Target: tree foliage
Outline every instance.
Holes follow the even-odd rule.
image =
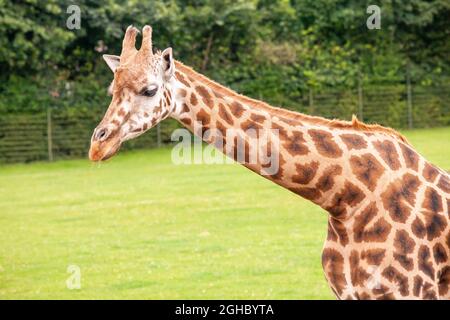
[[[95,104],[105,108],[108,99],[103,90],[111,79],[111,75],[101,59],[101,53],[119,54],[124,29],[131,24],[140,28],[147,23],[154,27],[154,45],[161,49],[172,45],[177,58],[219,81],[253,97],[266,99],[270,102],[294,101],[311,89],[318,90],[329,87],[354,87],[361,75],[366,82],[398,83],[404,78],[406,64],[411,67],[413,82],[436,83],[449,72],[450,33],[448,21],[450,14],[450,2],[446,0],[380,0],[382,30],[368,30],[366,26],[366,9],[372,1],[346,0],[155,0],[151,1],[97,0],[60,1],[56,0],[0,0],[0,110],[11,112],[40,110],[48,105],[87,108]],[[81,30],[70,30],[66,27],[67,7],[71,4],[79,5],[81,12]]]

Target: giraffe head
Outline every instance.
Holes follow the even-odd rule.
[[[137,137],[167,117],[171,112],[174,105],[172,97],[173,77],[175,69],[171,48],[167,48],[162,52],[153,53],[152,46],[152,28],[146,25],[143,29],[142,45],[138,51],[135,46],[136,35],[139,31],[130,25],[126,31],[123,41],[121,56],[104,55],[104,59],[114,74],[114,79],[109,89],[112,99],[107,111],[99,124],[93,132],[89,154],[89,158],[93,161],[105,160],[111,157],[117,152],[124,141]]]

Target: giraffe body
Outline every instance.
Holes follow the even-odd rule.
[[[90,154],[91,160],[103,160],[116,153],[121,142],[141,134],[166,117],[173,117],[189,129],[253,171],[324,208],[329,214],[327,238],[323,250],[322,263],[326,278],[336,296],[343,299],[450,299],[450,175],[429,163],[413,149],[403,137],[394,130],[375,125],[365,125],[355,119],[351,122],[322,119],[272,107],[262,102],[242,96],[212,81],[173,59],[170,51],[144,57],[133,51],[132,31],[128,29],[124,41],[124,48],[115,74],[112,103],[100,125],[93,134]],[[278,171],[268,174],[266,163],[251,160],[251,147],[256,145],[261,135],[266,135],[274,143],[268,152],[277,155]],[[145,100],[142,93],[156,87],[158,92]],[[149,33],[144,27],[144,40]],[[231,131],[235,132],[232,138],[226,134]],[[101,134],[106,126],[107,135]]]

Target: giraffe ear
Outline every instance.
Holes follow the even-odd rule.
[[[120,63],[120,56],[103,54],[103,58],[109,67],[114,73],[116,69],[117,69]]]
[[[172,52],[172,48],[169,47],[162,52],[162,62],[164,79],[167,81],[172,77],[175,71],[175,67]]]

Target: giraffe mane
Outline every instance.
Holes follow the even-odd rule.
[[[376,124],[367,124],[359,121],[353,113],[351,122],[337,119],[328,119],[318,116],[313,116],[278,107],[274,107],[262,101],[250,98],[240,94],[216,82],[197,72],[192,68],[176,60],[175,59],[176,69],[177,69],[183,72],[193,79],[197,79],[204,83],[215,91],[226,96],[231,96],[250,106],[257,106],[268,111],[276,111],[280,114],[294,120],[302,121],[306,121],[312,124],[323,125],[333,128],[346,129],[351,129],[363,132],[376,133],[382,133],[392,136],[409,145],[410,145],[409,141],[400,133],[394,129]]]

